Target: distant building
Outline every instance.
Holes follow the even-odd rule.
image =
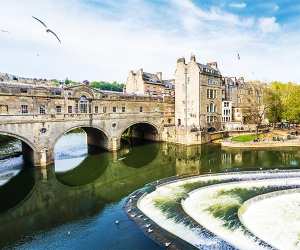
[[[263,107],[263,93],[265,85],[259,82],[245,82],[244,78],[228,77],[223,77],[222,98],[224,104],[228,102],[231,103],[231,111],[225,111],[228,107],[225,108],[223,104],[224,110],[222,107],[222,118],[223,126],[226,130],[245,129],[245,118],[249,110],[255,106],[259,107]],[[226,118],[226,114],[229,112],[231,113],[231,121],[225,121],[230,118]]]
[[[160,96],[174,96],[175,94],[174,80],[163,80],[162,77],[162,72],[159,72],[155,74],[151,73],[144,72],[142,68],[136,72],[132,71],[129,72],[129,75],[127,79],[125,92],[131,94],[143,95]]]
[[[222,77],[216,62],[205,64],[197,63],[195,56],[191,56],[190,62],[186,63],[184,58],[178,59],[175,74],[175,122],[178,127],[184,127],[189,130],[194,130],[210,131],[219,130],[221,126],[222,98]]]
[[[224,123],[231,122],[232,120],[232,102],[230,101],[225,100],[223,101],[222,102],[222,123]]]

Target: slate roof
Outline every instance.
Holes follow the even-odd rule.
[[[156,74],[149,73],[145,72],[144,71],[142,76],[144,81],[151,84],[162,84],[162,83]]]
[[[215,75],[221,76],[221,72],[218,70],[217,70],[212,67],[211,66],[198,63],[197,63],[200,70],[202,72]]]
[[[142,76],[144,81],[149,84],[162,85],[166,87],[167,88],[173,89],[175,88],[174,84],[174,80],[172,79],[167,80],[163,80],[161,81],[156,74],[144,72]]]

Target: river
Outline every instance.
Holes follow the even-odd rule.
[[[263,149],[257,150],[243,149],[223,150],[219,145],[215,144],[188,147],[165,143],[148,143],[141,141],[123,140],[122,149],[116,153],[110,153],[99,150],[89,151],[86,142],[86,134],[81,132],[67,134],[60,139],[55,148],[55,163],[46,170],[37,169],[25,164],[20,153],[21,149],[19,141],[2,142],[0,148],[0,244],[0,248],[35,249],[93,249],[116,250],[150,250],[163,249],[145,236],[132,221],[128,219],[122,208],[126,197],[132,192],[150,182],[172,176],[199,175],[207,173],[270,169],[299,168],[300,158],[300,151],[295,148],[279,148],[272,150]]]

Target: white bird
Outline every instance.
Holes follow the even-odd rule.
[[[149,228],[148,231],[148,233],[152,233],[153,231],[153,230]]]
[[[9,31],[8,30],[0,29],[0,32],[5,33],[9,33]]]
[[[117,220],[116,219],[115,224],[119,224],[119,220]]]
[[[56,37],[56,38],[59,42],[60,44],[61,42],[61,41],[55,32],[48,28],[46,24],[44,22],[37,18],[33,16],[31,16],[45,27],[47,33],[50,33]]]
[[[167,247],[171,245],[171,242],[165,242],[164,246],[165,245]]]
[[[151,227],[151,224],[146,224],[145,227],[147,228]]]

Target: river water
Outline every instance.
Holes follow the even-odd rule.
[[[291,148],[268,150],[254,150],[244,149],[222,150],[219,145],[192,146],[188,147],[164,143],[152,143],[124,140],[122,148],[118,153],[110,153],[97,150],[89,151],[86,142],[86,134],[81,132],[67,134],[59,140],[55,148],[55,164],[46,170],[37,169],[27,165],[23,161],[23,157],[19,153],[21,149],[19,141],[12,141],[1,144],[0,149],[0,248],[35,249],[93,249],[116,250],[150,250],[163,249],[145,236],[132,221],[128,219],[122,208],[126,197],[132,192],[150,182],[175,175],[182,176],[208,173],[268,169],[286,169],[299,168],[300,160],[300,151],[295,148]],[[10,153],[12,157],[6,157]],[[116,219],[119,223],[115,224]]]

